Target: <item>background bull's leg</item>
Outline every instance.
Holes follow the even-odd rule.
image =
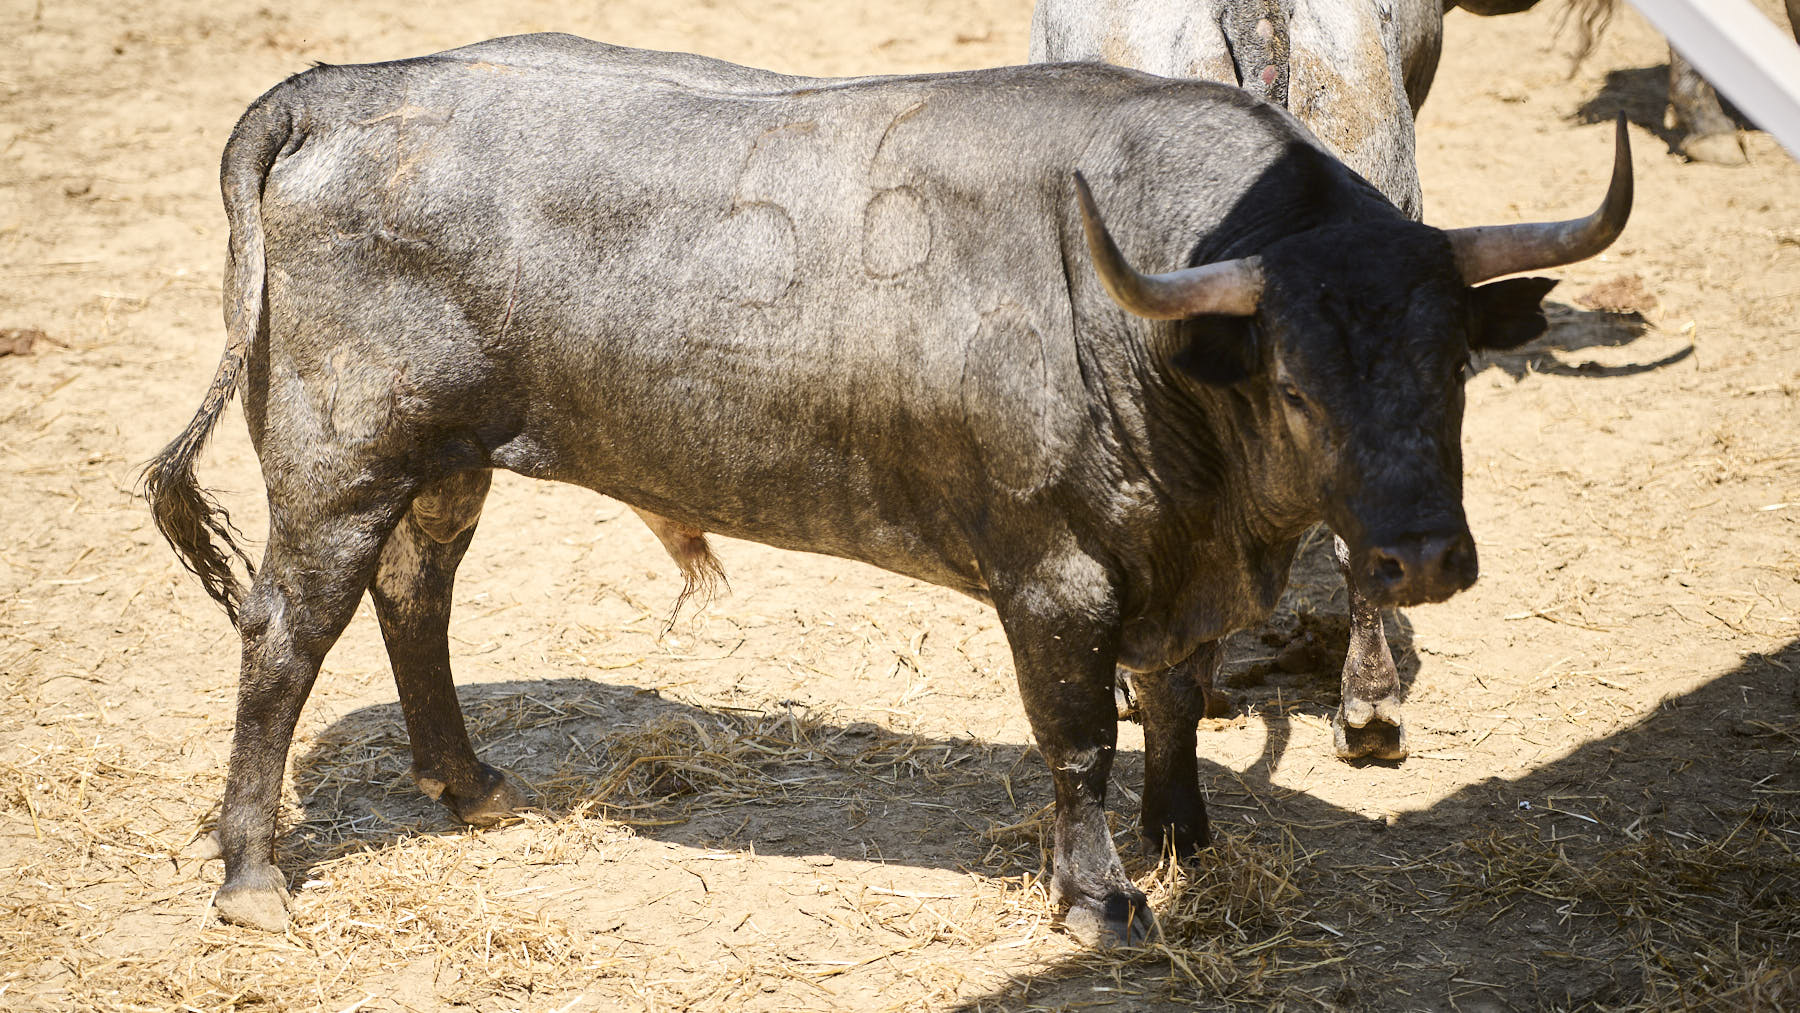
[[[412,748],[414,777],[422,790],[446,805],[463,822],[481,826],[516,811],[528,801],[524,791],[503,772],[478,761],[471,746],[452,680],[447,635],[455,570],[470,543],[492,475],[487,470],[459,474],[439,481],[421,491],[385,543],[371,591],[392,666]]]
[[[1360,592],[1350,569],[1348,545],[1334,535],[1334,549],[1337,563],[1347,585],[1350,615],[1350,639],[1342,674],[1340,709],[1332,721],[1337,756],[1344,759],[1369,758],[1388,760],[1402,760],[1407,754],[1397,671],[1384,631],[1379,609]]]
[[[1688,159],[1720,165],[1742,165],[1748,160],[1735,123],[1724,111],[1715,90],[1685,58],[1671,46],[1669,64],[1669,99],[1674,128],[1682,132],[1679,148]]]
[[[1196,725],[1200,718],[1225,714],[1229,703],[1211,688],[1224,654],[1220,645],[1215,641],[1203,644],[1187,660],[1160,672],[1136,674],[1133,679],[1145,734],[1145,775],[1139,831],[1148,846],[1159,851],[1172,846],[1178,855],[1186,855],[1211,843],[1203,793],[1198,783]]]
[[[1066,908],[1064,927],[1089,946],[1138,945],[1148,940],[1154,922],[1146,898],[1125,873],[1110,835],[1105,807],[1106,787],[1116,748],[1114,669],[1117,653],[1116,632],[1086,616],[1046,608],[1043,601],[1054,592],[1035,595],[1031,606],[1017,609],[996,601],[1012,648],[1025,710],[1039,747],[1050,768],[1056,793],[1051,898]]]
[[[282,875],[272,862],[280,789],[292,732],[323,658],[350,619],[375,568],[382,541],[405,502],[401,501],[352,513],[272,507],[270,542],[239,616],[244,649],[227,783],[217,832],[226,878],[213,900],[220,916],[229,921],[277,932],[285,926],[287,893]]]
[[[1715,90],[1684,57],[1671,46],[1669,95],[1672,126],[1683,133],[1679,146],[1682,153],[1692,160],[1724,165],[1737,165],[1747,163],[1747,155],[1735,122],[1725,113]],[[1786,0],[1785,5],[1794,39],[1800,44],[1800,0]]]

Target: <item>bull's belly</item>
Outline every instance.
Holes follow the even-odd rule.
[[[836,482],[823,481],[816,473],[804,479],[779,465],[759,467],[749,463],[757,456],[747,449],[737,467],[721,474],[714,460],[697,460],[672,444],[651,460],[576,441],[549,439],[529,432],[489,451],[493,465],[527,476],[575,484],[637,508],[712,533],[786,549],[850,559],[989,601],[977,554],[962,533],[963,525],[945,509],[917,511],[901,501],[871,492],[868,478],[846,476]]]

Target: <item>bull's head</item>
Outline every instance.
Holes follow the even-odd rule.
[[[1540,301],[1556,282],[1534,277],[1481,284],[1497,277],[1576,261],[1597,254],[1617,238],[1629,215],[1633,189],[1627,132],[1619,119],[1612,182],[1600,210],[1579,220],[1442,231],[1402,220],[1327,226],[1278,240],[1256,255],[1152,276],[1129,266],[1108,233],[1085,182],[1075,177],[1088,245],[1104,288],[1121,307],[1140,317],[1176,321],[1166,359],[1194,382],[1239,387],[1266,428],[1285,430],[1282,486],[1297,482],[1351,549],[1350,564],[1361,589],[1379,604],[1403,605],[1442,600],[1474,583],[1478,562],[1461,503],[1460,432],[1464,373],[1471,351],[1515,347],[1545,331]]]

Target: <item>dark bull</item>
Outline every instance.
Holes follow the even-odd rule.
[[[1471,349],[1511,346],[1541,332],[1544,280],[1481,281],[1593,255],[1619,234],[1631,201],[1623,127],[1612,187],[1601,211],[1579,222],[1441,231],[1409,221],[1281,111],[1232,88],[1093,66],[1037,66],[911,78],[797,79],[684,55],[627,50],[564,36],[526,36],[384,65],[318,68],[285,81],[250,106],[226,147],[221,180],[232,231],[226,281],[227,352],[197,417],[145,471],[157,523],[242,631],[244,658],[219,840],[227,874],[214,902],[225,919],[274,930],[286,923],[286,886],[273,861],[279,783],[294,724],[321,662],[365,593],[372,595],[393,666],[421,786],[475,824],[523,804],[510,778],[475,758],[455,697],[446,636],[454,571],[472,537],[492,468],[576,483],[633,505],[694,574],[709,531],[853,558],[962,591],[995,607],[1012,648],[1025,709],[1056,786],[1053,886],[1077,935],[1099,942],[1142,942],[1153,923],[1107,832],[1103,795],[1115,748],[1114,667],[1140,672],[1147,746],[1142,831],[1151,844],[1189,851],[1210,841],[1194,742],[1223,635],[1268,614],[1302,532],[1329,520],[1384,603],[1435,601],[1471,583],[1476,567],[1460,503],[1460,373]],[[246,590],[231,572],[231,528],[195,483],[194,459],[231,394],[240,392],[270,498],[267,549]]]

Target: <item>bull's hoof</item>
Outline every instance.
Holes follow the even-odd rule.
[[[416,776],[421,789],[441,802],[463,823],[478,827],[489,826],[516,814],[530,805],[529,793],[513,776],[502,770],[483,764],[480,768],[483,787],[467,795],[450,792],[446,787],[426,776]]]
[[[1372,718],[1360,727],[1348,724],[1340,714],[1332,722],[1336,755],[1344,760],[1372,759],[1386,761],[1400,761],[1408,756],[1405,725]]]
[[[222,921],[274,933],[284,932],[288,922],[288,894],[283,877],[273,865],[265,865],[242,870],[223,884],[213,897],[213,905]]]
[[[1085,899],[1069,905],[1063,917],[1064,928],[1083,944],[1099,949],[1142,946],[1148,943],[1155,932],[1155,921],[1143,894],[1133,891],[1126,893],[1115,893],[1100,899]]]
[[[1723,166],[1741,166],[1747,164],[1747,155],[1739,135],[1734,131],[1687,136],[1680,144],[1681,153],[1691,161]]]
[[[1208,687],[1205,691],[1205,700],[1203,716],[1207,718],[1222,718],[1229,717],[1233,711],[1233,705],[1230,697],[1223,693]]]
[[[1101,949],[1144,946],[1156,931],[1154,918],[1149,909],[1147,897],[1134,887],[1116,888],[1099,896],[1080,893],[1053,877],[1051,887],[1051,902],[1066,908],[1062,920],[1064,928],[1082,944]]]

